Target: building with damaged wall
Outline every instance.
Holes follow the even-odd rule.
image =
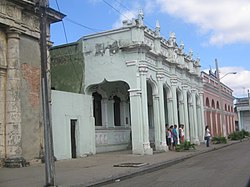
[[[39,44],[40,36],[40,25],[38,7],[37,1],[33,0],[1,0],[0,5],[0,73],[0,159],[22,158],[29,160],[38,157],[43,147],[43,129],[41,109],[41,91],[40,80],[41,69],[40,48]],[[64,15],[49,8],[48,9],[48,22],[47,27],[48,33],[50,28],[50,24],[61,20]]]
[[[184,124],[186,140],[199,144],[203,139],[204,123],[202,82],[200,76],[200,58],[194,59],[192,50],[186,55],[184,51],[184,44],[177,45],[176,41],[175,34],[171,32],[168,40],[160,36],[160,26],[158,22],[154,31],[148,28],[144,25],[143,16],[143,12],[140,12],[137,19],[123,21],[123,26],[120,28],[90,35],[83,37],[74,43],[60,46],[56,46],[51,49],[52,61],[52,87],[57,90],[76,93],[91,96],[91,104],[88,110],[89,119],[94,118],[95,132],[91,132],[87,135],[91,140],[94,136],[94,144],[81,144],[81,146],[95,146],[88,149],[93,151],[92,153],[126,149],[131,146],[133,154],[153,154],[153,150],[160,151],[167,151],[165,131],[165,125],[177,125]],[[70,138],[70,130],[67,130],[68,134],[60,135],[54,129],[61,128],[68,129],[72,127],[71,120],[77,120],[79,119],[66,119],[67,113],[58,113],[57,117],[65,118],[64,124],[53,122],[53,140],[61,143],[66,136],[69,141],[74,142],[76,138]],[[79,120],[85,122],[81,123],[75,123],[80,127],[91,127],[92,120]],[[72,53],[80,54],[82,58],[73,58]],[[79,144],[76,143],[74,149],[79,150]],[[85,105],[79,101],[78,105]],[[75,129],[73,134],[78,134]]]

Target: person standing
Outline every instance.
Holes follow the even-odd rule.
[[[167,144],[169,148],[169,150],[172,150],[172,141],[173,143],[172,138],[173,140],[172,136],[173,138],[172,134],[172,130],[173,126],[171,125],[169,129],[168,127],[167,134]]]
[[[178,140],[177,126],[178,125],[174,125],[173,132],[173,150],[175,150]]]
[[[179,138],[181,143],[184,143],[184,126],[185,125],[181,124],[179,130]]]
[[[210,139],[211,136],[210,131],[208,127],[208,124],[205,128],[205,134],[206,146],[209,147]]]

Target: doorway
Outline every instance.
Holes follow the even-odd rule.
[[[77,120],[75,119],[71,119],[71,154],[72,158],[77,158],[76,147],[76,132]]]

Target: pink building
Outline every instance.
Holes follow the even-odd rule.
[[[200,72],[203,79],[204,103],[204,111],[205,125],[208,125],[211,131],[213,137],[214,136],[228,136],[231,132],[235,131],[235,119],[234,106],[233,102],[234,98],[232,94],[233,90],[228,87],[222,83],[220,81],[219,77],[215,72],[215,74],[210,71],[210,73],[208,74],[204,72]],[[221,87],[218,86],[220,85]]]

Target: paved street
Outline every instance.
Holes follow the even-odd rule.
[[[121,181],[118,180],[117,182],[106,186],[107,187],[117,186],[122,187],[127,187],[134,186],[138,187],[143,186],[149,186],[160,187],[164,186],[179,187],[210,187],[208,186],[217,187],[246,187],[250,186],[249,182],[250,172],[250,142],[246,141],[236,145],[229,146],[219,150],[196,156],[185,161],[167,168],[163,169],[150,173],[135,177],[127,180]]]
[[[195,151],[185,152],[176,152],[172,151],[168,152],[151,155],[135,155],[131,154],[131,151],[125,151],[111,152],[92,155],[88,157],[69,160],[56,161],[56,185],[61,187],[92,186],[102,186],[114,180],[128,178],[152,171],[157,171],[161,168],[169,168],[171,169],[161,170],[159,172],[153,173],[145,177],[139,177],[135,186],[165,186],[171,182],[171,186],[187,186],[191,184],[194,186],[208,186],[211,182],[216,182],[214,176],[219,177],[219,179],[224,178],[224,174],[230,172],[229,178],[232,176],[238,176],[238,178],[235,182],[245,182],[249,174],[249,153],[250,141],[246,139],[244,142],[234,141],[229,141],[228,144],[220,144],[212,145],[208,148],[203,144],[197,146]],[[39,187],[44,186],[45,182],[44,164],[33,164],[29,167],[17,168],[0,168],[0,187]],[[123,163],[147,163],[149,164],[141,167],[114,167],[113,164],[120,164]],[[116,183],[114,186],[128,186],[133,185],[133,182],[126,181],[125,183],[121,182]],[[217,165],[222,167],[222,174],[213,173],[217,170]],[[209,181],[201,185],[201,184],[207,174]],[[228,166],[228,161],[232,162],[233,166]],[[221,161],[220,165],[216,164],[216,160]],[[225,184],[225,186],[229,186],[233,183],[229,180],[229,185]],[[234,186],[244,186],[239,184]],[[238,162],[236,158],[240,158]],[[178,179],[180,175],[182,179]],[[185,171],[182,174],[181,170]],[[248,173],[244,174],[245,170]],[[224,158],[226,162],[222,161]],[[185,162],[182,160],[188,160]],[[184,162],[181,164],[177,163]]]

